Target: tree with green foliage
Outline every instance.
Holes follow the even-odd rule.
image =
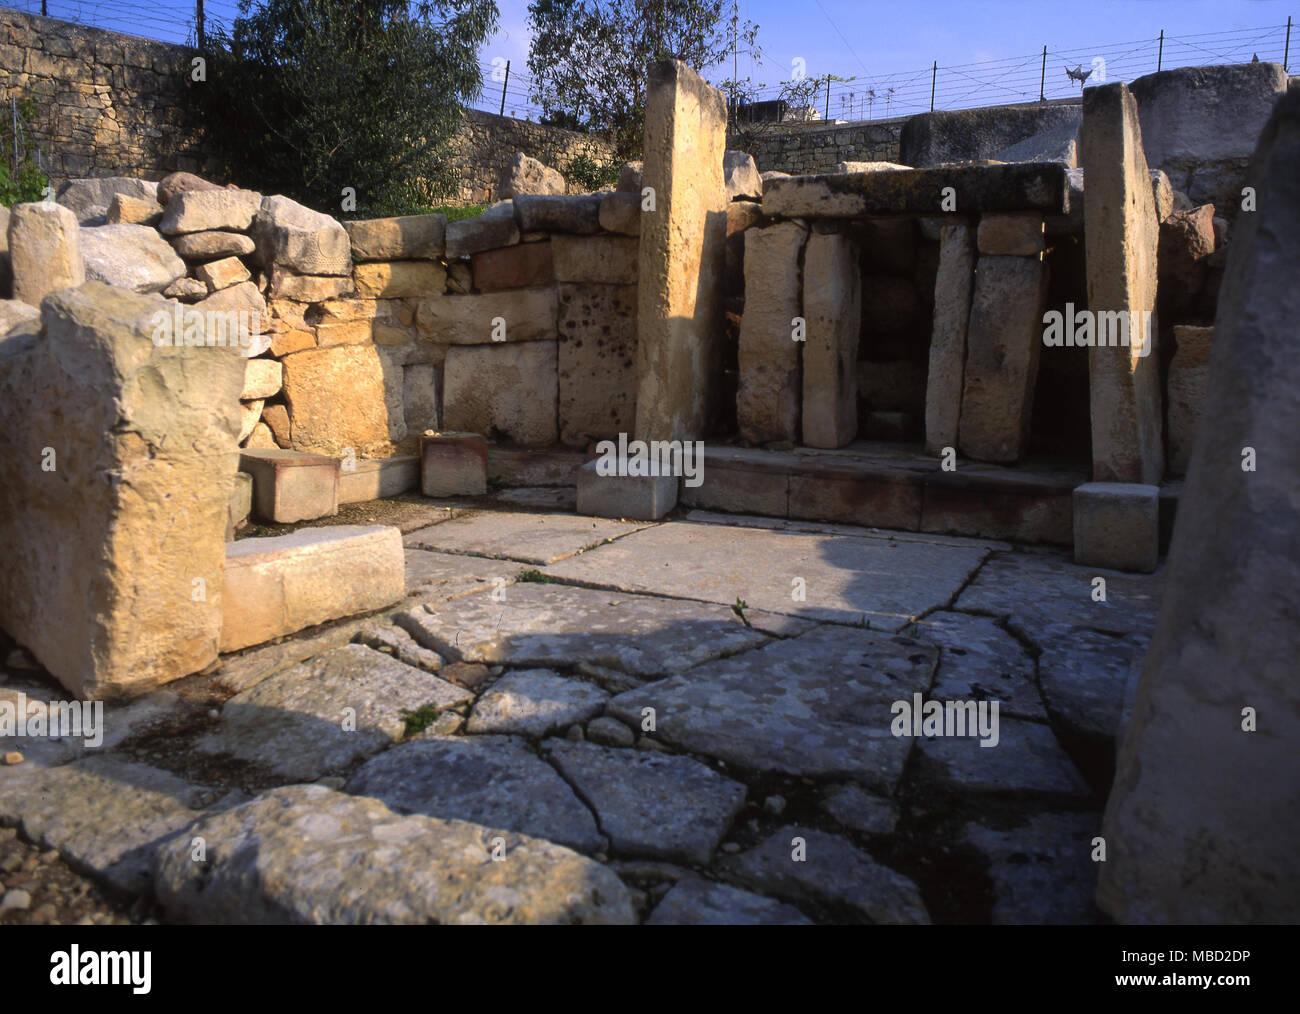
[[[17,203],[37,201],[43,198],[50,181],[39,166],[39,156],[29,128],[36,118],[36,105],[31,98],[11,98],[0,113],[0,205],[11,207]]]
[[[752,46],[758,27],[722,17],[735,6],[724,0],[534,0],[529,5],[529,26],[534,35],[527,64],[533,80],[532,99],[541,105],[546,121],[571,123],[607,135],[622,158],[638,158],[642,152],[647,71],[652,63],[663,58],[677,58],[701,73],[721,63],[741,43]]]
[[[461,125],[461,107],[478,95],[482,82],[477,50],[497,25],[498,11],[494,0],[244,0],[228,34],[219,27],[208,36],[205,75],[190,74],[189,93],[205,123],[209,140],[219,148],[233,178],[244,186],[287,195],[319,209],[380,215],[425,208],[456,189],[447,144]],[[349,187],[355,194],[355,210],[343,203]]]

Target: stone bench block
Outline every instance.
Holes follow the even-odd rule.
[[[391,458],[357,461],[353,469],[340,471],[338,500],[340,504],[368,501],[396,496],[420,487],[420,457],[416,455],[398,455]]]
[[[677,505],[679,482],[678,476],[600,475],[597,470],[599,460],[594,460],[584,465],[578,472],[577,495],[577,510],[580,514],[609,518],[624,518],[647,521],[662,518]]]
[[[381,609],[401,599],[405,593],[403,548],[399,528],[384,526],[341,526],[305,529],[284,536],[242,540],[228,545],[223,583],[221,652],[228,652],[272,640],[327,621]]]
[[[484,495],[487,489],[487,442],[481,434],[467,432],[444,432],[420,435],[420,484],[423,495],[433,497],[466,495],[471,496]]]
[[[330,457],[283,449],[244,449],[240,455],[240,470],[250,473],[254,481],[253,507],[257,516],[268,522],[288,523],[335,515],[338,511],[340,462]]]
[[[1074,559],[1076,563],[1118,570],[1151,573],[1157,568],[1159,553],[1159,486],[1145,484],[1093,482],[1078,486],[1073,493]]]

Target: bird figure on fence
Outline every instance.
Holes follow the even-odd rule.
[[[1072,70],[1067,67],[1065,69],[1068,78],[1079,83],[1082,88],[1087,79],[1093,74],[1093,69],[1084,71],[1081,64]]]

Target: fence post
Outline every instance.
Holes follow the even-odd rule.
[[[826,87],[825,110],[824,119],[829,121],[829,109],[830,95],[831,77],[829,74],[828,77]]]
[[[508,84],[510,69],[510,61],[507,59],[505,71],[505,76],[503,82],[503,88],[501,102],[500,115],[504,116],[504,110],[506,102],[506,91]]]
[[[1045,101],[1045,72],[1047,56],[1047,46],[1045,45],[1043,49],[1042,65],[1042,69],[1040,77],[1040,102]]]
[[[205,50],[205,45],[204,4],[203,0],[196,0],[196,23],[197,45],[200,51]]]
[[[1163,41],[1164,33],[1161,29],[1159,40],[1159,47],[1158,58],[1157,73],[1162,69]]]
[[[932,87],[930,111],[934,112],[935,89],[935,85],[937,77],[937,61],[935,61],[932,70]]]
[[[1289,54],[1289,43],[1291,32],[1292,17],[1288,15],[1288,20],[1286,28],[1286,38],[1284,50],[1284,62],[1283,60],[1284,71],[1288,70]]]

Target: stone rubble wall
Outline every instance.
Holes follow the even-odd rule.
[[[867,122],[819,124],[772,124],[765,130],[756,129],[732,134],[728,139],[728,148],[748,151],[754,158],[760,172],[777,171],[793,175],[807,175],[833,171],[839,162],[874,161],[898,162],[901,133],[906,117]]]

